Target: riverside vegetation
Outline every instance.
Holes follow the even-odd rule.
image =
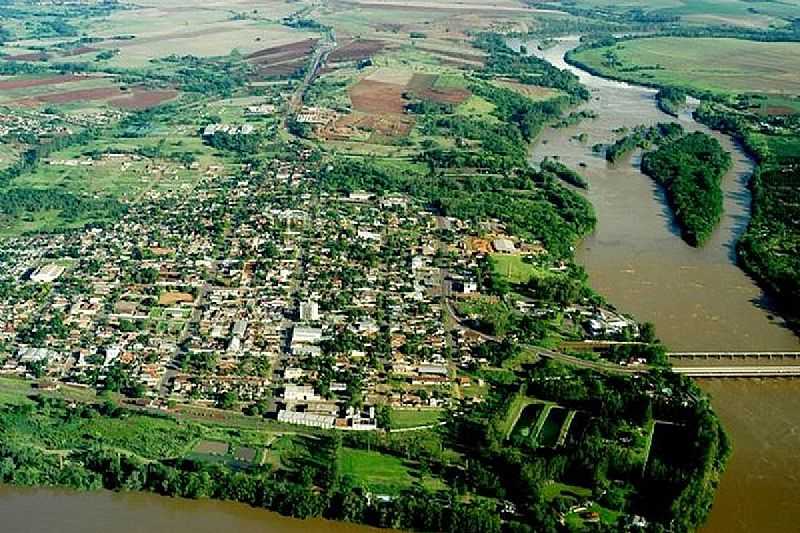
[[[795,23],[780,30],[717,29],[691,33],[682,30],[674,33],[682,36],[640,40],[633,38],[615,39],[606,37],[590,40],[568,54],[569,60],[599,75],[659,87],[659,102],[667,113],[682,101],[682,92],[702,100],[694,118],[710,127],[733,135],[759,163],[750,183],[753,194],[753,209],[748,228],[737,244],[737,256],[742,267],[779,298],[788,312],[790,322],[798,324],[791,304],[800,294],[800,230],[797,225],[798,157],[800,150],[800,105],[797,101],[800,85],[781,74],[785,56],[797,57],[800,26]],[[684,71],[686,65],[669,64],[651,65],[635,63],[653,52],[663,52],[679,46],[693,50],[690,63],[704,72],[689,76]],[[715,79],[720,60],[736,76],[735,81],[721,85]],[[741,57],[762,54],[757,73],[739,63]],[[775,53],[768,52],[769,45],[777,47]],[[699,36],[706,37],[700,42],[693,38]]]

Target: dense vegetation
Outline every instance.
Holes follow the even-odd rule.
[[[587,190],[589,185],[585,178],[562,163],[553,159],[545,158],[540,165],[542,170],[553,174],[560,179],[574,186]]]
[[[645,149],[653,144],[674,139],[683,134],[683,129],[680,124],[672,123],[660,123],[651,127],[643,126],[639,126],[610,145],[606,147],[599,145],[598,149],[605,149],[605,156],[607,160],[613,163],[621,159],[637,148]]]
[[[722,177],[731,165],[730,155],[724,151],[717,140],[707,134],[695,132],[676,140],[664,143],[655,151],[644,154],[641,169],[665,187],[670,204],[682,229],[684,239],[694,246],[702,245],[719,222],[723,211],[723,196],[720,184]]]
[[[563,91],[576,101],[589,100],[589,91],[579,82],[578,77],[566,70],[561,70],[542,59],[529,55],[520,54],[508,48],[502,36],[495,34],[482,34],[476,42],[476,46],[485,50],[488,54],[485,72],[494,75],[514,78],[524,83],[559,89]]]
[[[670,523],[672,531],[689,531],[701,523],[712,502],[716,482],[730,451],[727,438],[708,405],[702,401],[682,405],[673,398],[647,392],[667,388],[680,394],[695,394],[696,388],[689,381],[670,374],[647,376],[642,384],[626,378],[605,377],[591,372],[570,370],[548,362],[528,370],[517,383],[504,387],[498,385],[496,395],[482,407],[455,422],[453,432],[457,441],[465,445],[473,458],[468,474],[478,481],[480,494],[500,495],[515,502],[532,524],[540,524],[538,531],[555,530],[557,526],[541,515],[543,487],[553,478],[575,486],[591,487],[601,504],[610,509],[642,514],[657,519],[654,532]],[[567,446],[545,453],[528,439],[507,438],[509,410],[524,397],[535,397],[589,413],[589,419],[581,423],[583,430],[571,433]],[[637,433],[635,427],[648,427],[654,419],[675,420],[679,425],[669,441],[657,444],[657,451],[645,465],[642,457],[624,443]],[[678,442],[688,443],[693,453],[667,452],[675,447],[687,450]],[[642,498],[629,498],[636,491]]]
[[[424,167],[399,167],[378,161],[367,161],[339,158],[321,170],[319,178],[321,187],[330,190],[346,191],[363,190],[381,193],[402,192],[424,200],[444,214],[470,221],[478,221],[496,218],[506,223],[510,231],[531,240],[540,240],[552,254],[558,257],[570,257],[572,243],[593,229],[595,219],[591,205],[582,197],[557,184],[553,179],[530,170],[520,170],[507,176],[453,175],[436,172],[425,172]]]
[[[280,468],[243,463],[234,468],[224,462],[207,460],[186,453],[210,429],[199,424],[127,410],[110,403],[84,403],[37,396],[0,408],[0,483],[65,486],[81,489],[144,490],[170,496],[228,499],[302,518],[318,516],[393,528],[424,531],[525,532],[561,531],[557,517],[576,501],[568,492],[548,495],[554,482],[576,487],[592,496],[605,516],[598,531],[618,531],[626,525],[618,513],[641,514],[655,522],[653,531],[689,531],[702,522],[710,505],[715,485],[729,452],[728,441],[700,391],[688,380],[673,374],[651,374],[637,380],[572,369],[552,363],[541,363],[516,372],[485,373],[493,388],[486,402],[453,419],[444,431],[402,434],[313,432],[305,437],[293,437],[297,445],[306,440],[309,444],[283,453]],[[447,485],[447,490],[434,491],[422,484],[400,485],[390,498],[372,498],[354,469],[341,461],[346,456],[381,465],[394,464],[395,458],[416,463],[419,470]],[[514,432],[515,419],[531,398],[555,403],[562,409],[579,410],[580,422],[574,422],[561,447],[543,445]],[[519,351],[511,343],[484,346],[501,362]],[[513,510],[497,513],[499,502]],[[673,420],[675,426],[662,425],[655,420]]]
[[[686,92],[680,88],[668,87],[663,87],[656,93],[656,99],[658,107],[667,114],[677,117],[682,107],[686,106]]]

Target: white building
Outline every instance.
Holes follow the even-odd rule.
[[[63,274],[65,267],[54,264],[48,264],[37,269],[30,277],[31,281],[38,283],[48,283],[54,281]]]
[[[294,325],[291,344],[313,344],[319,342],[322,338],[322,331],[320,328],[316,328],[304,326],[300,326]]]
[[[319,308],[319,304],[314,301],[310,301],[306,302],[301,302],[299,311],[300,319],[304,321],[317,321],[320,319]]]

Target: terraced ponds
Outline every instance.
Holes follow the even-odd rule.
[[[532,447],[548,447],[553,448],[564,443],[570,431],[572,422],[576,415],[576,411],[567,409],[551,403],[547,403],[532,399],[529,404],[524,407],[510,434],[510,439],[516,443],[526,443]]]
[[[537,444],[546,447],[555,447],[558,441],[563,426],[567,418],[568,411],[564,408],[556,407],[550,410],[545,420],[537,437]]]

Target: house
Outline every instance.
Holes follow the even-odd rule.
[[[514,244],[511,240],[504,238],[498,238],[493,240],[492,245],[496,252],[503,253],[511,254],[516,252],[516,248]]]
[[[304,321],[317,321],[320,319],[319,310],[319,304],[314,301],[310,301],[306,302],[301,302],[299,310],[300,319]]]
[[[284,410],[279,410],[277,420],[282,422],[310,427],[327,428],[331,428],[334,426],[336,419],[334,416]]]

